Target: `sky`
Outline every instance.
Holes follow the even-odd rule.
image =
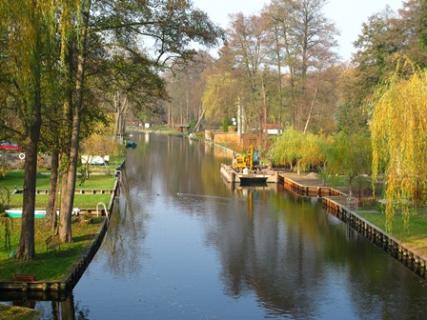
[[[362,25],[371,15],[381,11],[388,5],[395,11],[402,6],[402,0],[328,0],[324,10],[325,15],[335,23],[340,35],[338,38],[338,45],[337,52],[343,60],[350,60],[353,50],[354,52],[353,43],[357,38],[360,33]],[[193,0],[194,6],[207,12],[211,19],[222,27],[227,28],[229,21],[229,15],[233,13],[241,12],[247,15],[258,13],[269,1],[263,0]]]

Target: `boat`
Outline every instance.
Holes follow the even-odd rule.
[[[13,219],[17,219],[22,218],[22,209],[14,208],[16,209],[11,209],[5,210],[6,216]],[[46,211],[47,210],[35,210],[34,213],[35,219],[41,219],[45,218],[47,214]],[[81,210],[78,208],[73,208],[72,215],[78,216],[79,215]],[[57,212],[57,215],[59,215],[59,209]]]
[[[128,148],[135,149],[137,146],[136,142],[130,140],[125,143],[125,147]]]
[[[16,219],[18,218],[22,218],[22,209],[8,209],[10,210],[5,210],[6,215],[10,218]],[[46,217],[46,210],[35,210],[34,213],[34,217],[37,219],[41,219]]]

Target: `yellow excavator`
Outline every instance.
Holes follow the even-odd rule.
[[[235,156],[232,162],[232,168],[238,171],[240,171],[246,168],[247,168],[252,171],[254,167],[254,148],[252,144],[247,151],[246,155],[238,154]]]

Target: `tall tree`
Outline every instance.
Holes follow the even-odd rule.
[[[4,87],[6,96],[2,99],[0,123],[2,135],[12,136],[22,144],[26,155],[24,169],[23,215],[21,227],[21,235],[16,257],[22,260],[32,259],[35,253],[34,234],[34,219],[37,157],[42,119],[42,111],[44,102],[43,87],[51,85],[45,82],[47,71],[47,57],[52,54],[55,24],[55,8],[53,2],[31,1],[0,1],[0,28],[2,43],[0,58],[0,81]]]
[[[121,50],[134,56],[146,57],[145,53],[141,51],[139,42],[143,39],[149,38],[154,39],[154,46],[158,55],[152,59],[156,65],[165,65],[171,60],[190,57],[195,51],[187,49],[188,44],[194,41],[206,44],[211,44],[215,42],[220,32],[208,18],[204,12],[194,9],[190,1],[170,1],[166,0],[154,1],[129,1],[124,4],[114,1],[93,3],[89,0],[81,0],[80,7],[81,13],[77,12],[77,16],[82,18],[72,20],[75,24],[74,28],[76,32],[73,39],[75,44],[70,46],[73,51],[76,62],[70,79],[74,80],[71,98],[68,103],[70,107],[72,123],[70,131],[69,146],[67,161],[67,169],[62,178],[61,211],[59,234],[62,241],[67,242],[72,240],[71,227],[71,216],[73,208],[74,193],[78,155],[78,147],[80,138],[81,112],[84,108],[85,74],[90,38],[99,33],[105,41],[110,40],[106,45],[115,50]]]
[[[408,78],[406,73],[395,73],[383,87],[379,89],[377,98],[375,102],[371,125],[373,154],[372,169],[374,178],[381,174],[385,175],[386,223],[386,229],[391,232],[394,212],[402,213],[406,224],[408,223],[410,210],[414,205],[426,202],[427,187],[426,183],[427,179],[426,171],[421,169],[427,165],[427,146],[426,142],[427,132],[427,72],[415,70],[414,74]],[[400,71],[404,70],[405,65],[401,64],[398,69]]]
[[[241,70],[241,102],[244,106],[249,124],[260,129],[265,121],[264,116],[267,107],[265,98],[263,100],[263,77],[262,66],[265,61],[265,55],[264,44],[266,33],[260,17],[256,16],[247,17],[240,13],[234,16],[232,22],[231,27],[228,33],[229,39],[229,45],[233,53],[236,66]]]
[[[205,110],[202,105],[202,97],[206,82],[206,76],[212,61],[212,57],[206,52],[199,51],[187,64],[174,64],[166,75],[165,80],[167,83],[167,91],[169,98],[167,105],[168,122],[171,126],[175,123],[185,123],[195,125],[198,119],[204,115]]]
[[[288,72],[288,79],[289,91],[287,102],[289,106],[291,124],[297,128],[303,129],[311,117],[312,110],[311,106],[317,102],[317,94],[312,94],[319,91],[316,85],[308,90],[308,77],[318,79],[314,73],[331,67],[336,61],[336,55],[333,50],[336,45],[336,38],[337,32],[334,24],[325,17],[323,10],[326,0],[275,0],[264,9],[264,15],[270,20],[269,27],[273,38],[276,66],[280,57],[284,60],[280,66],[286,68]]]

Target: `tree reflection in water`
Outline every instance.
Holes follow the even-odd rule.
[[[90,313],[88,308],[80,306],[80,304],[74,302],[74,298],[72,294],[56,296],[48,295],[44,293],[40,292],[38,293],[31,293],[30,296],[26,296],[25,293],[18,293],[2,294],[1,299],[3,301],[11,301],[10,304],[16,306],[24,307],[37,310],[40,315],[40,320],[89,320]]]
[[[95,318],[104,319],[144,317],[148,319],[176,318],[185,319],[216,318],[245,318],[351,319],[370,318],[402,319],[423,318],[427,301],[426,283],[383,252],[323,210],[316,202],[294,199],[279,187],[243,188],[224,184],[219,175],[220,159],[215,158],[212,148],[180,138],[152,136],[141,147],[128,153],[128,160],[121,184],[121,196],[102,247],[74,292],[79,302],[90,308],[91,312],[68,301],[69,305],[37,303],[37,308],[67,311],[77,319]],[[44,319],[55,319],[50,315],[59,313],[48,311]]]

